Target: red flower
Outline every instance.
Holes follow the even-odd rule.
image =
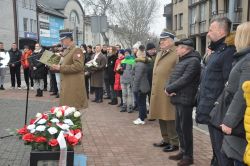
[[[79,132],[81,135],[82,136],[78,139],[81,139],[83,135],[82,131],[79,129],[75,129],[74,131],[74,135],[78,134]]]
[[[37,120],[35,119],[31,119],[30,122],[30,124],[35,124],[33,123]]]
[[[50,122],[47,123],[48,126],[52,126],[52,123]]]
[[[47,139],[45,137],[39,136],[41,137],[36,137],[34,140],[35,142],[40,143],[47,142]]]
[[[19,133],[17,134],[24,135],[28,133],[28,131],[26,125],[25,126],[17,131]]]
[[[53,147],[57,146],[59,144],[57,140],[58,139],[51,139],[48,144]]]
[[[74,135],[78,134],[76,133],[81,133],[81,130],[79,129],[75,129],[74,131]]]
[[[34,135],[30,133],[26,133],[28,134],[23,135],[22,139],[25,141],[29,142],[33,142],[34,140]]]
[[[44,119],[48,120],[48,115],[42,114],[42,118],[40,119]]]
[[[78,139],[74,137],[76,136],[70,136],[68,135],[66,139],[67,139],[68,143],[73,146],[78,144]]]
[[[57,107],[52,107],[50,110],[50,111],[53,115],[55,112],[55,108]]]

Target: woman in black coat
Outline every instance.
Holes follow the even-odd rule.
[[[107,67],[105,73],[106,71],[106,76],[108,80],[108,85],[110,89],[110,92],[111,102],[109,102],[109,104],[114,105],[118,104],[117,96],[115,90],[114,91],[115,74],[114,70],[116,59],[117,61],[117,57],[116,53],[117,51],[115,46],[110,46],[108,50],[107,59]]]
[[[242,84],[246,81],[250,79],[250,22],[245,22],[238,26],[237,29],[235,39],[235,44],[237,52],[234,56],[235,59],[234,66],[229,76],[228,83],[226,84],[225,91],[233,96],[231,102],[223,120],[221,127],[223,132],[226,134],[223,141],[222,149],[228,157],[233,159],[236,165],[241,166],[239,165],[244,165],[243,161],[243,157],[245,150],[247,142],[246,142],[245,138],[240,137],[232,135],[232,131],[239,133],[244,132],[242,121],[243,121],[246,108],[246,102],[243,96]],[[234,131],[236,130],[243,130],[241,131]]]
[[[43,90],[42,90],[44,87],[44,83],[43,78],[44,80],[44,74],[46,71],[45,65],[39,61],[38,61],[41,57],[43,53],[43,49],[39,46],[41,45],[37,43],[35,46],[35,49],[32,55],[32,56],[29,61],[30,61],[30,65],[31,75],[34,80],[34,85],[37,92],[36,96],[38,97],[42,97],[43,95]]]

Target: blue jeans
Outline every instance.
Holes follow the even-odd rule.
[[[147,113],[146,102],[146,98],[147,94],[145,93],[140,92],[136,92],[135,94],[137,103],[138,104],[139,116],[139,117],[143,122],[146,117],[147,119]]]

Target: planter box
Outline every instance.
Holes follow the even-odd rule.
[[[37,166],[38,161],[43,161],[47,160],[45,161],[52,160],[59,160],[60,156],[60,151],[31,151],[30,154],[30,166]],[[67,166],[73,166],[74,164],[74,151],[68,151],[67,154]]]

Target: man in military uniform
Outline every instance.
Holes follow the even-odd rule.
[[[62,62],[58,65],[54,64],[51,68],[60,72],[61,76],[61,80],[60,101],[60,106],[67,105],[67,106],[76,107],[78,110],[83,109],[88,107],[87,97],[85,85],[84,70],[84,56],[82,50],[74,45],[72,34],[72,32],[66,29],[67,30],[61,30],[60,33],[60,40],[63,45],[63,46],[67,48],[64,52],[62,56],[64,58]]]
[[[165,94],[164,91],[165,84],[169,79],[170,75],[178,60],[178,56],[176,54],[176,48],[174,44],[175,35],[169,32],[162,32],[160,36],[160,45],[161,51],[157,55],[155,61],[153,70],[152,87],[151,93],[150,110],[149,114],[151,119],[159,119],[160,128],[163,140],[159,143],[154,143],[154,147],[163,147],[163,152],[170,152],[175,151],[179,149],[179,142],[177,134],[175,128],[175,110],[174,106],[170,102],[170,97]]]

